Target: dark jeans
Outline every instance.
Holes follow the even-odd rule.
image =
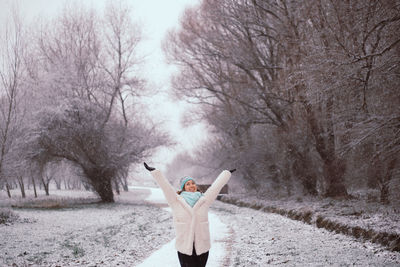
[[[200,255],[197,255],[194,246],[193,248],[193,252],[191,256],[184,254],[183,254],[178,251],[178,256],[181,267],[205,267],[207,262],[209,253],[208,251]]]

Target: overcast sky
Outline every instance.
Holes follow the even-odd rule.
[[[182,101],[177,102],[168,96],[169,88],[169,79],[174,67],[169,66],[165,63],[161,48],[161,43],[167,30],[177,26],[181,15],[185,7],[197,4],[199,0],[125,0],[132,8],[133,20],[140,23],[144,29],[144,40],[140,49],[147,55],[145,70],[146,75],[150,83],[157,87],[162,88],[164,93],[159,94],[151,98],[144,99],[146,105],[150,111],[155,121],[164,121],[164,125],[169,133],[177,140],[179,146],[169,149],[163,149],[152,159],[147,159],[161,169],[180,151],[193,148],[199,144],[204,137],[205,127],[201,124],[191,125],[185,128],[180,123],[182,116],[188,108],[188,104]],[[23,15],[27,22],[31,22],[35,18],[39,16],[44,17],[51,17],[55,16],[59,13],[66,0],[18,0],[19,6]],[[0,17],[2,25],[9,16],[9,6],[16,0],[0,0]],[[94,7],[102,12],[108,0],[83,0],[75,2],[82,2],[86,5]]]

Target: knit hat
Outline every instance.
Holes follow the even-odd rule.
[[[195,182],[195,181],[192,177],[187,176],[183,177],[180,181],[180,190],[182,191],[184,187],[184,185],[185,185],[187,181],[191,180]]]

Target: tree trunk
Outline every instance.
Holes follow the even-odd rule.
[[[21,192],[22,199],[23,198],[27,197],[26,196],[25,191],[25,187],[23,179],[23,177],[18,177],[17,179]]]
[[[325,197],[347,197],[348,195],[347,190],[344,183],[344,175],[346,167],[344,160],[334,159],[336,160],[324,162],[324,174],[327,185],[325,193]]]
[[[381,185],[380,192],[380,202],[383,204],[389,204],[389,188],[388,183],[384,183]]]
[[[31,180],[32,178],[32,183],[34,191],[34,195],[36,199],[37,197],[37,192],[36,187],[35,180],[32,176]]]
[[[290,165],[288,161],[287,161],[283,164],[285,164],[285,170],[280,170],[280,173],[284,182],[286,187],[286,191],[288,196],[291,196],[293,191],[293,186],[292,181],[289,170],[290,170]]]
[[[310,104],[305,106],[307,113],[307,119],[316,144],[316,150],[320,156],[323,162],[324,178],[327,186],[325,192],[325,197],[339,197],[348,196],[347,190],[344,181],[344,175],[346,166],[345,161],[336,157],[335,144],[335,139],[332,118],[333,101],[332,96],[327,98],[325,119],[326,125],[322,126],[318,121],[314,109]],[[323,108],[319,107],[320,114]]]
[[[6,190],[9,198],[11,198],[10,187],[7,181],[6,184]]]
[[[317,196],[318,195],[317,186],[317,178],[315,175],[311,175],[311,174],[304,177],[302,177],[301,181],[304,191],[305,194],[313,196]]]
[[[312,171],[311,163],[308,159],[308,156],[300,153],[301,152],[296,151],[296,148],[292,148],[292,158],[294,155],[294,161],[292,167],[293,174],[299,179],[303,187],[304,193],[307,195],[315,196],[319,194],[318,193],[316,186],[317,186],[317,180],[316,176]]]
[[[295,124],[295,121],[289,121],[281,125],[278,129],[279,146],[283,148],[284,153],[284,157],[287,163],[285,163],[287,170],[290,170],[295,179],[300,182],[303,187],[304,194],[315,196],[318,194],[317,187],[317,177],[312,166],[312,161],[307,153],[303,149],[299,149],[300,144],[296,144],[297,137],[295,133],[296,129],[292,129]]]
[[[84,170],[84,171],[87,176],[87,177],[90,182],[90,184],[94,190],[100,197],[102,201],[106,203],[110,203],[114,202],[114,197],[112,185],[112,178],[110,177],[114,177],[114,173],[111,171],[100,169],[95,168],[88,170]]]
[[[125,192],[128,192],[129,191],[127,177],[125,176],[123,177],[122,177],[120,181],[121,181],[122,187]]]
[[[117,179],[112,180],[114,181],[114,183],[115,189],[117,194],[120,195],[120,192],[119,183]]]
[[[247,167],[249,168],[243,168],[241,171],[245,179],[245,180],[249,182],[250,188],[255,190],[257,195],[263,195],[264,193],[262,190],[262,182],[260,179],[256,179],[253,173],[253,169],[251,169],[256,167],[252,164],[250,164],[252,165]]]
[[[111,203],[114,202],[114,197],[112,187],[111,179],[109,178],[103,178],[103,179],[94,183],[93,186],[95,190],[98,194],[103,202],[107,203]]]
[[[55,179],[56,187],[57,190],[60,190],[61,188],[61,180]]]
[[[392,179],[393,171],[395,170],[396,166],[397,158],[393,158],[395,159],[387,160],[384,162],[387,164],[383,164],[383,160],[379,160],[380,164],[378,165],[382,167],[384,166],[384,168],[382,176],[378,178],[378,180],[380,187],[380,202],[383,204],[389,204],[389,186],[390,182]]]
[[[49,196],[49,183],[48,181],[46,182],[42,177],[42,181],[41,179],[46,195],[47,196]]]

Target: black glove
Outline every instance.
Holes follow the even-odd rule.
[[[235,169],[228,170],[232,173],[236,171],[236,170],[237,169]]]
[[[152,171],[156,169],[155,168],[148,166],[144,161],[144,165],[145,167],[148,171]]]

